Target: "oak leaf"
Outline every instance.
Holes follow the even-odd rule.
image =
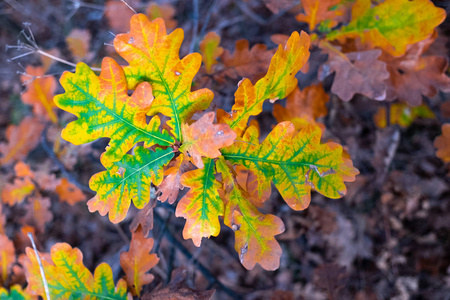
[[[110,266],[105,263],[100,264],[95,270],[94,275],[85,267],[82,261],[83,257],[81,251],[77,248],[72,248],[69,244],[63,243],[57,243],[51,247],[51,258],[47,255],[40,255],[50,294],[51,299],[81,299],[88,300],[114,299],[127,300],[127,286],[124,280],[119,280],[116,286],[114,284],[112,271]],[[26,253],[28,258],[25,262],[26,275],[28,283],[28,290],[30,294],[40,296],[47,300],[43,282],[37,258],[33,249],[26,247]]]
[[[321,68],[318,75],[320,80],[322,80],[331,73],[336,72],[331,89],[331,91],[345,101],[350,101],[356,93],[362,94],[372,99],[379,100],[385,100],[387,87],[385,81],[389,78],[389,74],[386,68],[386,64],[378,59],[382,52],[378,49],[366,51],[345,53],[329,51],[329,59]]]
[[[7,204],[12,206],[23,201],[28,195],[32,194],[35,189],[35,186],[30,177],[18,177],[20,178],[15,178],[13,183],[7,183],[4,187],[1,194],[3,203]]]
[[[209,32],[199,44],[200,52],[202,55],[202,59],[205,66],[206,72],[209,74],[213,73],[214,69],[214,65],[217,64],[217,58],[222,55],[224,49],[219,46],[221,38],[217,33],[213,32]]]
[[[180,154],[176,159],[169,164],[167,169],[164,172],[164,179],[158,187],[156,194],[159,201],[164,202],[167,200],[169,204],[173,204],[177,199],[180,189],[183,189],[183,185],[179,182],[182,174],[189,169],[190,165],[188,161],[184,159],[184,155]]]
[[[73,205],[79,202],[87,200],[86,199],[86,197],[82,191],[74,184],[68,181],[66,178],[62,178],[60,182],[56,188],[55,191],[58,195],[60,199],[60,201],[66,202],[71,205]]]
[[[33,226],[37,229],[38,232],[45,232],[45,224],[53,220],[53,214],[50,209],[51,205],[50,198],[37,195],[28,199],[28,203],[25,206],[26,210],[26,214],[20,220],[21,223]]]
[[[400,56],[406,52],[408,45],[412,45],[429,37],[437,26],[444,21],[446,14],[445,10],[434,6],[433,2],[429,0],[418,0],[414,1],[406,0],[387,0],[373,7],[370,0],[357,0],[352,9],[352,20],[348,25],[330,33],[326,36],[328,40],[339,40],[343,43],[346,38],[361,38],[361,42],[369,48],[379,47],[393,56]]]
[[[206,158],[202,161],[204,168],[190,171],[183,174],[180,181],[183,186],[190,188],[189,192],[179,201],[176,210],[176,217],[185,217],[186,221],[183,232],[184,239],[192,239],[194,244],[199,247],[203,237],[217,236],[220,231],[220,225],[218,217],[223,215],[223,202],[219,195],[218,191],[221,187],[220,183],[215,178],[215,168],[214,159]]]
[[[150,194],[151,182],[155,185],[159,185],[163,178],[163,166],[167,164],[172,159],[174,155],[173,151],[170,147],[164,150],[157,148],[154,152],[143,147],[136,147],[133,155],[125,154],[121,161],[108,165],[106,170],[92,176],[89,183],[91,189],[97,192],[96,196],[87,202],[90,212],[98,211],[103,216],[109,213],[110,222],[117,223],[121,221],[125,218],[132,200],[137,209],[141,209],[150,201]]]
[[[342,16],[343,14],[342,10],[337,9],[338,4],[340,4],[341,0],[303,0],[301,2],[304,10],[304,14],[300,14],[296,16],[297,21],[301,22],[305,22],[309,24],[309,30],[313,31],[316,26],[321,23],[325,21],[329,21],[328,27],[331,28],[336,26],[337,24],[336,18]]]
[[[129,31],[130,27],[129,20],[135,14],[125,3],[121,1],[111,0],[107,0],[105,4],[104,13],[105,11],[105,16],[112,30],[117,33],[120,32],[125,32]],[[131,7],[135,7],[136,4],[139,4],[140,0],[127,0],[127,2]]]
[[[19,285],[17,284],[10,287],[10,289],[9,294],[8,292],[5,288],[1,287],[0,288],[0,299],[3,300],[30,300],[35,298],[30,295],[24,290],[21,289],[23,288]]]
[[[146,273],[155,266],[160,261],[156,254],[149,254],[149,252],[153,246],[153,239],[145,237],[143,233],[142,228],[138,228],[132,235],[129,251],[120,253],[120,264],[125,273],[126,280],[133,294],[139,297],[143,286],[153,281],[154,277],[152,274]]]
[[[262,111],[263,103],[268,98],[272,102],[284,98],[294,90],[297,85],[296,75],[309,58],[310,37],[303,30],[300,35],[298,32],[293,32],[285,46],[279,45],[277,51],[273,57],[266,75],[253,85],[249,79],[244,79],[240,82],[237,90],[235,94],[235,103],[232,108],[231,114],[226,113],[222,110],[218,110],[218,119],[220,123],[227,123],[240,137],[246,127],[250,116],[258,115]]]
[[[232,145],[237,136],[235,132],[226,124],[213,124],[215,116],[215,112],[208,112],[202,116],[199,120],[190,125],[182,123],[183,144],[180,150],[187,156],[192,158],[193,164],[199,168],[203,168],[203,164],[202,157],[215,158],[219,157],[221,153],[219,149],[225,147]]]
[[[6,217],[3,213],[3,206],[4,205],[0,204],[0,234],[4,234],[5,232]]]
[[[450,124],[448,123],[442,125],[442,135],[438,136],[434,141],[434,145],[437,149],[436,156],[440,158],[443,162],[447,163],[450,162]]]
[[[177,29],[167,36],[163,19],[158,18],[151,22],[142,14],[136,14],[131,19],[131,28],[130,33],[117,35],[114,40],[114,46],[116,50],[129,64],[124,70],[128,83],[128,88],[134,89],[141,81],[150,82],[155,98],[147,114],[152,115],[159,113],[171,118],[167,123],[172,129],[172,133],[176,139],[182,140],[181,124],[187,121],[196,111],[206,109],[212,101],[213,93],[207,89],[202,89],[191,92],[192,81],[201,66],[201,55],[197,53],[192,53],[180,60],[179,53],[184,34],[182,29]]]
[[[158,18],[162,18],[164,21],[166,28],[170,29],[170,30],[174,29],[177,25],[177,21],[173,19],[176,13],[176,12],[175,8],[169,3],[158,4],[153,2],[147,7],[146,14],[150,20],[154,20]]]
[[[428,106],[422,105],[415,107],[411,107],[406,104],[402,103],[395,103],[390,106],[389,116],[390,118],[389,125],[398,125],[402,127],[407,127],[413,123],[416,118],[435,118],[435,116]],[[380,107],[377,112],[374,116],[374,121],[377,127],[381,128],[385,128],[387,126],[386,113],[386,107]]]
[[[7,143],[0,143],[0,153],[3,155],[0,159],[0,165],[6,164],[12,161],[21,160],[25,158],[30,151],[36,147],[40,140],[41,133],[45,127],[36,119],[32,117],[25,117],[22,121],[18,126],[13,125],[9,125],[6,130],[6,135]]]
[[[9,274],[11,271],[12,267],[16,260],[15,249],[13,242],[9,240],[7,236],[3,234],[0,234],[0,283],[5,284]]]
[[[70,50],[76,61],[81,61],[79,60],[85,59],[88,53],[91,39],[91,35],[89,31],[85,29],[84,30],[80,29],[73,29],[70,33],[66,38],[66,42]]]
[[[22,101],[26,104],[33,106],[33,113],[37,116],[50,120],[54,123],[56,123],[58,119],[55,110],[56,106],[53,101],[53,97],[56,89],[56,79],[52,76],[45,76],[45,72],[43,68],[39,67],[27,66],[24,75],[21,75],[21,80],[23,84],[27,85],[27,89],[21,96]]]
[[[142,229],[144,235],[147,236],[152,228],[153,228],[153,221],[154,217],[153,210],[156,204],[156,200],[155,197],[150,196],[150,199],[148,203],[140,210],[137,213],[129,227],[131,232],[135,232],[139,227],[139,225]]]
[[[30,168],[28,164],[27,164],[22,161],[19,161],[15,164],[14,169],[15,175],[18,177],[27,177],[34,178],[35,176],[33,172]]]
[[[61,77],[60,81],[66,92],[55,97],[55,102],[57,106],[77,116],[77,120],[70,123],[62,130],[62,138],[76,145],[92,142],[102,137],[109,137],[110,141],[102,158],[102,162],[106,164],[118,161],[138,142],[145,141],[144,146],[149,147],[155,144],[167,146],[174,142],[173,138],[166,132],[159,132],[160,120],[158,116],[153,117],[147,125],[146,114],[152,104],[152,89],[149,83],[140,84],[130,97],[127,93],[128,89],[124,72],[120,66],[112,58],[104,58],[102,64],[102,71],[99,77],[84,63],[78,63],[75,73],[65,72]]]

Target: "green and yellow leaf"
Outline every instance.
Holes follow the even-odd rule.
[[[235,94],[235,103],[230,114],[227,113],[222,110],[218,110],[218,119],[221,123],[226,122],[240,137],[247,126],[248,120],[250,116],[258,115],[262,111],[263,103],[268,98],[272,102],[284,98],[294,90],[298,82],[295,77],[297,73],[307,61],[309,57],[310,36],[302,31],[300,35],[294,31],[284,47],[279,45],[278,50],[272,58],[267,74],[253,85],[249,79],[244,79],[240,82],[237,90]]]
[[[93,175],[90,181],[90,188],[98,193],[97,195],[87,202],[90,212],[98,211],[103,216],[109,213],[110,222],[117,223],[121,221],[125,218],[132,200],[137,209],[141,209],[150,201],[150,193],[151,183],[159,185],[163,178],[163,166],[169,163],[174,155],[172,148],[163,149],[157,148],[154,152],[143,147],[136,147],[133,155],[126,154],[121,161],[106,166],[107,170]]]
[[[158,18],[151,22],[142,14],[136,14],[131,19],[131,29],[129,33],[117,35],[114,41],[115,50],[130,64],[124,68],[129,88],[133,89],[140,83],[144,81],[149,82],[152,87],[155,99],[147,115],[153,115],[160,113],[171,118],[167,124],[172,128],[172,132],[176,139],[182,140],[181,125],[185,121],[197,111],[206,109],[212,100],[213,94],[209,89],[202,89],[191,92],[192,81],[200,67],[202,59],[200,54],[192,53],[180,60],[179,53],[184,34],[182,29],[177,29],[167,36],[163,19]]]
[[[127,299],[127,287],[126,283],[123,279],[119,280],[116,286],[114,284],[112,271],[110,266],[105,263],[100,264],[95,270],[94,275],[85,267],[82,261],[83,257],[81,251],[77,248],[72,248],[69,244],[63,243],[58,243],[51,247],[51,259],[47,256],[40,254],[41,260],[49,290],[51,299],[54,300],[74,299],[93,300],[111,299],[123,300]],[[31,294],[40,296],[47,300],[44,285],[36,255],[33,249],[27,247],[26,252],[28,258],[25,262],[26,275],[28,283],[28,290]]]
[[[16,284],[11,287],[9,293],[8,292],[5,288],[1,287],[0,288],[0,300],[30,300],[35,298],[28,294],[26,291],[22,290],[21,286]]]
[[[282,250],[274,236],[284,232],[285,227],[281,219],[274,215],[269,214],[265,215],[259,212],[257,208],[248,201],[249,195],[236,181],[234,171],[223,158],[219,158],[216,164],[218,172],[222,173],[225,206],[224,219],[224,223],[235,232],[235,248],[242,264],[247,269],[252,269],[256,263],[260,264],[265,270],[274,270],[279,267]]]
[[[185,217],[186,221],[182,236],[186,239],[192,238],[194,244],[199,247],[203,237],[217,236],[220,231],[220,225],[218,217],[223,215],[224,208],[222,199],[220,197],[218,191],[222,186],[216,179],[214,175],[216,173],[213,159],[203,158],[204,168],[187,172],[182,175],[180,181],[183,186],[190,188],[189,192],[179,201],[176,211],[176,217]]]
[[[202,55],[203,62],[207,73],[210,74],[213,72],[213,66],[218,63],[216,59],[222,55],[224,51],[223,47],[219,47],[221,38],[217,33],[213,32],[209,32],[199,44],[200,52]]]
[[[351,161],[342,157],[342,146],[335,143],[320,144],[321,131],[318,126],[308,125],[296,134],[295,126],[290,122],[282,122],[277,125],[260,145],[257,131],[253,126],[246,131],[243,137],[243,142],[239,142],[227,148],[222,149],[223,156],[234,164],[239,164],[254,172],[257,176],[266,180],[261,182],[260,189],[266,190],[272,181],[288,205],[295,210],[301,210],[307,208],[310,202],[310,191],[315,190],[328,198],[341,198],[346,192],[345,182],[351,182],[359,172],[353,166]]]
[[[354,5],[352,9],[352,19],[350,23],[338,30],[332,32],[327,35],[327,40],[334,40],[338,39],[344,42],[346,38],[360,38],[362,43],[369,47],[379,47],[394,56],[401,56],[406,52],[408,45],[414,44],[427,38],[431,35],[436,27],[443,22],[446,16],[446,10],[438,8],[429,0],[387,0],[374,7],[370,0],[358,0]]]
[[[166,146],[171,145],[174,141],[168,133],[159,131],[160,121],[158,116],[153,117],[148,125],[146,119],[146,113],[152,104],[152,89],[148,83],[144,83],[138,86],[131,97],[127,94],[128,88],[123,70],[112,58],[105,58],[102,63],[102,71],[99,77],[84,63],[78,63],[75,73],[65,72],[62,76],[60,81],[66,92],[55,97],[55,102],[57,106],[77,116],[77,120],[69,123],[62,133],[62,137],[66,140],[77,145],[91,142],[102,137],[107,137],[111,139],[105,153],[102,157],[102,162],[106,164],[120,160],[137,142],[144,141],[146,148],[155,144]]]

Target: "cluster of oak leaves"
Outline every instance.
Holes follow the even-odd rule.
[[[0,278],[11,289],[0,288],[1,299],[31,299],[38,295],[46,298],[46,284],[53,299],[80,295],[94,299],[126,299],[128,293],[139,296],[143,285],[150,283],[154,277],[147,272],[159,262],[156,254],[149,254],[154,242],[147,236],[151,226],[142,216],[156,204],[150,200],[151,185],[157,186],[157,200],[175,203],[181,188],[186,187],[190,190],[177,204],[176,215],[187,219],[182,235],[199,247],[203,237],[218,236],[220,229],[219,216],[235,233],[235,248],[244,267],[251,269],[257,263],[270,271],[278,268],[282,249],[274,237],[284,231],[284,223],[274,215],[261,213],[258,209],[270,196],[272,182],[291,209],[300,210],[308,207],[312,189],[330,198],[340,198],[346,193],[345,182],[353,181],[358,172],[341,146],[332,142],[320,144],[321,131],[326,127],[316,120],[326,115],[327,94],[320,83],[300,90],[295,77],[298,71],[308,72],[309,48],[318,48],[329,57],[319,70],[319,81],[335,72],[331,92],[344,101],[350,101],[357,93],[377,101],[399,101],[392,104],[388,121],[383,108],[375,115],[375,123],[381,127],[393,124],[407,126],[417,117],[433,117],[433,113],[422,102],[422,96],[432,97],[440,90],[450,93],[450,79],[445,74],[448,60],[427,51],[438,36],[436,28],[445,19],[445,10],[435,7],[430,0],[386,0],[375,6],[370,1],[302,0],[302,12],[297,17],[297,21],[309,23],[310,34],[293,32],[291,36],[275,35],[272,40],[281,45],[275,50],[269,50],[263,45],[249,46],[246,40],[237,41],[234,54],[220,47],[220,35],[209,32],[200,43],[200,54],[192,53],[180,60],[179,53],[184,31],[177,29],[168,34],[176,25],[171,7],[150,6],[146,14],[131,15],[130,33],[117,35],[114,41],[115,51],[130,64],[122,67],[113,58],[104,58],[99,76],[85,63],[78,63],[75,73],[65,72],[59,80],[66,93],[54,97],[56,82],[54,77],[44,75],[52,61],[43,58],[42,67],[28,67],[22,81],[28,84],[21,101],[33,107],[33,115],[27,117],[17,126],[8,126],[5,143],[0,144],[0,165],[14,164],[14,179],[2,187],[2,205],[26,205],[27,214],[20,220],[22,240],[29,234],[41,233],[52,219],[50,199],[40,194],[54,193],[71,205],[86,200],[80,188],[66,178],[58,178],[47,169],[34,171],[22,160],[44,138],[53,143],[53,151],[69,171],[77,161],[55,132],[60,130],[57,107],[76,116],[62,131],[62,139],[77,145],[91,142],[104,136],[111,139],[100,160],[106,170],[92,176],[89,187],[98,194],[87,203],[90,211],[109,216],[110,222],[117,223],[124,219],[132,202],[143,214],[138,216],[129,251],[121,253],[120,262],[126,276],[114,285],[111,268],[106,264],[99,265],[93,274],[83,266],[81,251],[64,243],[53,245],[51,252],[39,254],[46,279],[45,286],[35,251],[30,248],[17,257],[13,243],[5,234],[5,218],[0,210]],[[221,82],[225,78],[240,79],[231,112],[209,109],[214,94],[207,88],[212,81]],[[275,104],[272,111],[279,124],[261,141],[258,123],[249,117],[260,114],[264,100],[274,101],[288,97],[286,107]],[[75,29],[66,40],[76,59],[88,57],[89,33]],[[436,138],[437,156],[450,163],[450,124],[442,124],[442,136]],[[276,11],[283,8],[268,0],[268,8]],[[121,30],[125,25],[111,21],[111,28]],[[26,291],[21,288],[25,275],[28,284]],[[448,110],[448,103],[442,103],[443,112]]]

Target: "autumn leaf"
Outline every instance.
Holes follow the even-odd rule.
[[[241,136],[246,127],[250,116],[258,115],[262,110],[264,100],[269,99],[273,101],[284,98],[294,90],[297,85],[297,80],[295,76],[308,59],[309,55],[310,38],[305,32],[301,32],[300,36],[297,32],[293,32],[285,47],[279,46],[277,51],[273,57],[266,75],[254,85],[247,79],[243,79],[240,83],[235,95],[235,103],[232,108],[230,115],[221,110],[218,111],[218,119],[220,123],[225,122],[240,136]]]
[[[443,162],[447,163],[450,162],[450,124],[448,123],[442,125],[442,135],[438,136],[435,140],[434,143],[434,147],[437,148],[436,156],[440,158]]]
[[[148,7],[146,11],[146,14],[151,21],[152,21],[158,18],[162,18],[164,21],[166,28],[173,30],[177,25],[177,21],[174,18],[176,11],[174,7],[169,3],[165,3],[159,4],[152,2]]]
[[[283,222],[276,216],[269,214],[265,215],[259,212],[257,208],[249,202],[247,193],[236,182],[233,175],[233,170],[227,165],[226,161],[221,158],[217,162],[217,171],[221,173],[223,177],[225,210],[224,215],[224,223],[234,231],[235,235],[235,249],[239,256],[240,261],[246,269],[251,270],[258,262],[265,270],[274,270],[279,267],[282,250],[274,236],[282,233],[285,229]]]
[[[133,294],[139,297],[143,286],[153,281],[154,275],[146,273],[155,266],[160,261],[156,254],[149,254],[149,252],[153,246],[153,239],[145,237],[142,231],[142,228],[138,228],[138,230],[132,234],[132,239],[130,245],[129,252],[120,252],[120,264],[125,273],[126,280]]]
[[[30,300],[35,298],[30,296],[26,291],[22,290],[22,287],[19,285],[18,284],[11,286],[9,294],[8,292],[5,288],[1,287],[0,288],[0,299],[3,300]]]
[[[192,81],[201,66],[201,55],[197,53],[190,54],[180,60],[179,53],[184,34],[182,29],[177,29],[167,36],[163,19],[158,18],[151,22],[142,14],[136,14],[131,19],[131,28],[130,33],[117,35],[114,41],[115,50],[130,64],[124,68],[129,88],[134,89],[140,82],[145,81],[150,83],[155,98],[147,115],[153,115],[160,113],[171,118],[166,124],[172,128],[172,132],[176,139],[182,140],[181,124],[187,121],[196,111],[206,109],[212,100],[213,94],[209,89],[202,89],[191,92]]]
[[[62,131],[62,138],[76,145],[92,142],[102,137],[109,137],[110,141],[102,158],[102,162],[106,164],[118,161],[138,142],[145,141],[144,146],[149,147],[155,144],[167,146],[174,142],[173,138],[166,132],[159,132],[160,120],[158,116],[153,117],[148,125],[146,119],[146,113],[152,104],[152,89],[148,83],[144,83],[138,86],[131,97],[127,94],[128,88],[122,68],[112,58],[104,58],[102,64],[102,71],[99,77],[84,63],[78,63],[75,73],[65,72],[61,77],[60,81],[66,92],[55,97],[56,104],[62,109],[76,115],[78,119],[68,124]]]
[[[363,51],[359,52],[343,53],[331,51],[327,51],[329,55],[328,61],[322,66],[318,76],[322,80],[331,73],[336,72],[331,89],[331,91],[345,101],[350,101],[355,94],[362,94],[374,100],[386,100],[386,79],[390,77],[386,68],[386,64],[378,59],[381,54],[381,50],[375,49],[376,50]]]
[[[221,187],[220,183],[215,178],[216,171],[214,165],[214,160],[206,158],[202,161],[204,168],[190,171],[183,174],[180,181],[183,186],[191,188],[189,191],[179,202],[176,209],[176,217],[185,217],[186,223],[183,232],[184,239],[192,239],[194,244],[199,247],[203,237],[217,236],[220,231],[220,225],[218,217],[223,215],[223,202],[219,195],[218,191]]]
[[[125,218],[132,200],[137,209],[141,209],[147,204],[150,199],[150,193],[151,183],[159,185],[163,178],[163,167],[175,156],[171,147],[164,150],[157,148],[154,152],[143,147],[136,147],[133,155],[126,154],[121,161],[113,163],[111,166],[107,166],[107,170],[96,174],[91,177],[89,184],[91,189],[97,192],[96,196],[87,202],[88,207],[90,212],[98,211],[103,216],[109,213],[110,222],[117,223],[121,221]]]
[[[159,201],[164,202],[167,200],[169,204],[173,204],[177,199],[179,190],[184,188],[180,182],[181,175],[188,169],[190,164],[189,161],[185,160],[183,154],[180,154],[176,159],[169,164],[167,169],[164,172],[164,179],[158,187],[156,194]]]
[[[248,40],[243,39],[236,41],[234,53],[232,55],[230,51],[225,50],[221,58],[225,67],[225,69],[215,76],[219,81],[223,81],[227,77],[234,79],[243,78],[241,77],[258,80],[263,77],[269,67],[272,57],[275,51],[273,50],[268,50],[266,45],[262,44],[256,44],[250,49]]]
[[[46,76],[43,68],[39,67],[27,66],[24,75],[21,75],[21,80],[23,84],[27,85],[27,89],[21,96],[22,101],[26,104],[33,106],[33,113],[38,116],[50,120],[54,123],[58,121],[55,111],[56,107],[53,98],[56,88],[56,79],[52,76]]]
[[[13,125],[9,125],[6,130],[6,135],[7,143],[0,143],[0,153],[3,155],[0,159],[0,165],[4,165],[13,161],[20,160],[24,159],[32,149],[36,147],[40,140],[41,133],[45,127],[36,119],[32,117],[27,117],[17,126]]]
[[[9,240],[7,236],[3,234],[0,234],[0,274],[1,284],[5,284],[12,267],[16,260],[15,252],[15,248],[13,242]]]
[[[7,204],[11,206],[16,205],[14,204],[20,203],[29,195],[35,190],[35,186],[30,177],[25,177],[21,178],[15,178],[13,183],[7,183],[4,187],[1,194],[3,203]]]
[[[0,204],[0,234],[4,234],[5,232],[6,217],[3,213],[3,206],[4,205]]]
[[[390,54],[397,57],[405,53],[408,46],[423,40],[429,37],[437,26],[443,22],[446,16],[446,10],[435,7],[432,1],[428,0],[418,0],[414,1],[406,0],[387,0],[373,7],[370,0],[357,0],[352,9],[352,20],[348,25],[330,33],[326,36],[328,40],[337,40],[344,42],[346,38],[360,38],[362,43],[369,48],[379,47]]]
[[[386,100],[391,101],[397,99],[413,106],[419,106],[422,102],[422,95],[430,98],[436,95],[439,90],[446,92],[450,92],[450,78],[446,74],[448,67],[448,62],[446,57],[434,56],[427,56],[425,53],[433,42],[436,40],[437,35],[410,46],[404,56],[398,57],[394,57],[386,53],[381,56],[381,60],[385,61],[390,75],[389,79],[386,81],[387,85],[387,93]]]
[[[66,42],[69,48],[76,60],[77,61],[81,61],[79,60],[85,59],[88,53],[91,39],[91,35],[89,31],[85,29],[84,30],[80,29],[73,29],[70,33],[66,38]]]
[[[127,300],[126,282],[120,279],[115,287],[114,283],[112,270],[110,266],[105,263],[100,264],[95,270],[94,275],[85,267],[82,261],[83,257],[81,251],[77,248],[72,248],[69,244],[63,243],[57,243],[51,247],[51,260],[41,253],[40,255],[50,294],[51,300],[64,299],[83,299],[88,300],[114,299]],[[28,283],[28,290],[30,294],[40,296],[47,300],[44,289],[44,285],[35,253],[33,249],[26,247],[27,259],[25,263],[26,275]]]
[[[202,59],[205,66],[206,72],[209,74],[213,73],[214,69],[213,68],[216,63],[217,65],[217,58],[222,55],[224,49],[219,46],[221,39],[219,35],[214,32],[209,32],[199,44],[200,50],[201,55],[202,53]]]
[[[390,120],[389,124],[394,125],[398,125],[402,127],[407,127],[411,125],[416,118],[434,118],[435,116],[428,106],[422,105],[415,107],[411,107],[406,104],[402,103],[395,103],[390,105],[390,109],[389,114]],[[374,121],[377,127],[381,128],[385,128],[387,126],[386,113],[386,107],[380,107],[377,112],[374,116]]]
[[[26,213],[20,220],[21,223],[33,226],[37,229],[37,231],[41,233],[45,231],[45,225],[53,220],[53,214],[50,209],[51,205],[50,198],[39,196],[30,197],[27,204],[25,205]]]
[[[107,0],[105,4],[104,13],[109,25],[113,31],[117,33],[129,31],[130,25],[129,27],[129,22],[130,18],[134,15],[133,11],[129,9],[125,3],[121,1],[111,0]],[[137,0],[127,0],[127,2],[132,8],[141,1]]]
[[[79,202],[84,201],[86,200],[86,196],[84,194],[77,186],[70,182],[65,178],[62,178],[58,186],[56,187],[55,191],[58,195],[60,199],[60,201],[66,202],[71,205],[73,205]]]
[[[320,144],[321,131],[318,126],[309,125],[296,134],[295,126],[289,122],[281,122],[273,129],[260,145],[256,129],[252,126],[246,131],[243,137],[243,142],[237,143],[229,147],[222,149],[223,156],[234,164],[239,164],[254,172],[258,177],[265,178],[266,182],[259,188],[265,190],[272,181],[288,205],[295,210],[301,210],[307,208],[310,202],[310,191],[315,190],[325,196],[334,199],[342,197],[346,192],[346,187],[344,183],[354,181],[355,177],[359,172],[353,166],[350,160],[342,158],[342,146],[334,143]]]
[[[149,202],[140,210],[137,213],[129,227],[131,232],[132,232],[136,231],[139,227],[139,225],[142,229],[144,235],[147,236],[152,228],[153,228],[153,221],[154,217],[153,210],[156,204],[156,198],[151,196]]]
[[[286,107],[284,107],[279,104],[275,104],[273,108],[273,115],[279,123],[285,121],[290,121],[295,125],[296,129],[300,130],[310,123],[313,123],[317,118],[326,116],[328,112],[325,104],[329,101],[329,97],[323,88],[321,84],[313,85],[306,87],[302,92],[297,86],[294,90],[287,98]]]
[[[191,157],[195,166],[199,168],[203,168],[203,164],[202,157],[215,158],[219,157],[221,153],[219,149],[228,146],[232,145],[237,136],[235,132],[226,124],[213,124],[215,116],[215,112],[208,112],[202,116],[199,120],[190,125],[184,123],[182,124],[183,144],[180,149],[187,157]]]
[[[30,168],[28,164],[27,164],[22,161],[19,161],[15,164],[14,169],[15,175],[18,177],[27,177],[34,178],[34,174]]]
[[[301,22],[305,22],[309,24],[309,30],[313,31],[316,26],[321,23],[328,20],[329,22],[328,27],[331,28],[335,27],[338,24],[335,18],[343,15],[342,10],[337,9],[338,4],[340,4],[341,0],[303,0],[301,2],[304,10],[304,14],[300,14],[296,16],[297,21]]]

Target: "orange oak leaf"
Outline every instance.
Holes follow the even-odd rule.
[[[48,119],[55,123],[57,122],[57,116],[55,112],[56,106],[53,100],[56,88],[56,79],[52,76],[45,76],[44,78],[45,73],[42,67],[27,66],[26,70],[24,75],[21,75],[21,79],[22,83],[27,85],[27,89],[21,96],[22,101],[26,104],[33,106],[33,111],[35,115]]]
[[[60,199],[60,201],[66,202],[71,205],[73,205],[79,202],[87,200],[86,199],[86,197],[82,191],[74,184],[70,182],[65,178],[62,178],[59,184],[56,188],[55,191],[58,195]]]
[[[326,105],[330,98],[323,88],[321,84],[306,87],[302,92],[298,87],[287,97],[286,107],[284,107],[279,104],[275,104],[273,108],[273,114],[279,123],[285,121],[291,121],[295,126],[298,131],[305,127],[310,123],[314,123],[315,119],[326,116],[328,112]]]
[[[184,155],[180,154],[176,159],[170,163],[168,167],[164,172],[165,177],[162,182],[159,186],[156,194],[159,201],[164,202],[167,200],[169,204],[173,204],[177,200],[178,194],[180,189],[183,189],[183,186],[180,182],[180,178],[183,173],[189,169],[189,163],[184,159]]]
[[[403,56],[399,57],[394,57],[385,52],[380,59],[386,62],[390,76],[387,81],[387,93],[386,100],[391,101],[397,99],[401,101],[406,102],[413,106],[419,106],[422,102],[422,95],[429,97],[435,96],[439,90],[446,92],[450,92],[450,78],[445,73],[448,68],[448,62],[446,57],[436,56],[427,56],[425,53],[437,37],[437,32],[432,37],[411,46]]]
[[[346,53],[345,54],[338,51],[333,51],[328,49],[329,58],[327,62],[322,66],[318,76],[321,81],[331,73],[336,72],[331,90],[335,94],[345,101],[350,101],[356,93],[362,94],[372,99],[381,100],[386,100],[386,79],[390,76],[386,68],[386,64],[378,59],[382,52],[378,49],[366,51]],[[324,45],[323,50],[328,48]]]
[[[223,71],[218,74],[218,80],[228,77],[234,79],[245,77],[253,80],[257,80],[264,76],[270,64],[271,59],[276,49],[267,50],[267,46],[263,44],[256,44],[250,49],[248,40],[238,40],[235,45],[235,49],[232,55],[230,51],[225,50],[221,58],[225,67]]]
[[[201,157],[216,158],[221,155],[220,148],[226,147],[232,145],[237,136],[237,134],[226,124],[213,124],[215,116],[215,112],[208,112],[202,116],[199,120],[190,125],[184,123],[182,124],[183,142],[181,149],[186,155],[191,157],[195,166],[202,169],[204,165]]]
[[[28,201],[30,201],[26,205],[26,213],[24,217],[19,221],[23,224],[27,224],[36,228],[38,232],[45,232],[45,225],[49,222],[53,220],[53,215],[50,209],[51,205],[50,198],[46,197],[36,196],[34,197],[30,197]]]
[[[30,168],[29,165],[21,161],[20,161],[16,163],[14,167],[14,171],[17,177],[27,177],[34,178],[34,174]]]
[[[29,177],[24,177],[22,178],[15,178],[14,183],[7,183],[4,187],[1,194],[3,203],[7,204],[12,206],[23,201],[25,197],[31,194],[35,190],[35,186]]]
[[[40,140],[41,132],[43,131],[44,125],[42,124],[36,119],[32,117],[27,117],[17,126],[13,125],[9,125],[6,131],[6,135],[7,143],[0,143],[0,153],[3,155],[0,159],[0,165],[6,164],[17,160],[21,160],[25,158],[30,151],[36,147]]]
[[[224,49],[219,46],[221,39],[219,35],[214,32],[209,32],[200,43],[199,45],[202,56],[203,62],[205,66],[206,72],[209,74],[213,73],[214,69],[214,65],[217,64],[217,58],[222,55]]]
[[[310,31],[313,31],[316,26],[322,22],[327,21],[329,22],[327,27],[331,28],[336,26],[338,22],[334,19],[343,15],[343,11],[339,9],[336,9],[336,5],[340,4],[341,0],[302,0],[301,2],[304,10],[304,14],[300,14],[296,16],[297,21],[301,22],[305,22],[309,24]]]
[[[125,273],[126,280],[133,294],[139,296],[143,285],[145,285],[153,281],[154,275],[146,273],[155,266],[160,261],[156,254],[149,254],[149,252],[153,246],[153,239],[147,238],[143,235],[142,228],[139,227],[137,231],[132,234],[132,238],[128,252],[122,252],[120,255],[120,264]]]
[[[12,241],[8,239],[7,235],[0,234],[0,280],[2,284],[0,284],[0,286],[4,284],[11,270],[13,264],[16,260],[15,251],[14,245]]]
[[[437,149],[436,156],[440,158],[443,161],[447,163],[450,162],[450,123],[448,123],[442,125],[442,135],[438,136],[434,141],[434,145]]]
[[[85,29],[84,30],[80,29],[75,29],[70,32],[70,34],[66,37],[66,41],[70,50],[77,61],[79,61],[86,57],[88,53],[91,39],[91,35],[89,31]]]
[[[0,234],[4,234],[5,231],[6,217],[3,213],[3,206],[4,205],[0,204]]]
[[[146,14],[150,20],[154,20],[158,18],[162,18],[164,21],[166,28],[173,30],[177,25],[177,21],[174,18],[176,11],[174,7],[169,3],[165,3],[158,5],[159,4],[152,2],[148,7],[146,11]]]

